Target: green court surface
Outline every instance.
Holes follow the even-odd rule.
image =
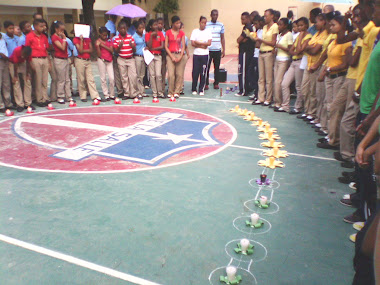
[[[54,173],[30,171],[1,166],[0,267],[1,284],[149,284],[146,280],[160,284],[186,285],[220,284],[219,277],[225,275],[225,267],[230,264],[238,267],[238,274],[242,275],[244,284],[262,284],[350,284],[353,275],[352,262],[354,246],[347,238],[354,230],[341,219],[353,210],[338,204],[342,194],[351,192],[347,186],[338,183],[337,178],[342,170],[330,151],[315,148],[318,135],[307,125],[294,117],[262,107],[248,104],[246,97],[238,98],[230,94],[219,98],[219,91],[208,90],[205,97],[186,95],[175,103],[162,99],[158,106],[183,109],[212,115],[232,125],[237,134],[236,140],[222,151],[200,160],[169,167],[143,171],[106,174],[86,174]],[[283,160],[286,167],[270,170],[258,166],[257,162],[262,159],[257,129],[234,113],[227,112],[237,104],[254,112],[276,128],[287,151],[293,154]],[[254,182],[263,171],[276,181],[271,207],[266,210],[258,209],[251,201],[258,195],[272,195],[268,187],[260,189]],[[256,246],[253,256],[242,256],[233,252],[237,240],[248,238]],[[251,230],[244,227],[244,222],[253,211],[258,211],[265,222],[263,229]],[[155,106],[148,97],[140,105]],[[23,242],[37,246],[25,250]],[[190,86],[187,82],[185,89],[189,95]],[[78,102],[78,107],[92,104]],[[134,105],[130,101],[123,101],[124,105]],[[13,146],[1,144],[2,149]],[[134,276],[144,280],[133,281]],[[102,104],[113,106],[112,102]]]

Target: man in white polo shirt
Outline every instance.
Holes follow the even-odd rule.
[[[212,43],[209,49],[209,60],[207,73],[206,80],[206,85],[205,90],[209,89],[209,72],[212,61],[214,62],[214,89],[219,89],[219,69],[221,60],[225,55],[225,46],[224,27],[223,23],[217,22],[218,16],[218,10],[215,9],[211,11],[211,21],[207,22],[206,29],[211,30],[212,34]]]

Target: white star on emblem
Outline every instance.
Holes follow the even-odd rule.
[[[175,144],[177,144],[185,140],[186,140],[192,136],[192,134],[182,135],[178,135],[167,132],[167,136],[159,138],[155,138],[153,139],[162,140],[170,140]]]

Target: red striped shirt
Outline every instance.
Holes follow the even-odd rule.
[[[117,49],[118,49],[119,45],[122,40],[123,44],[120,50],[121,51],[118,51],[119,56],[123,58],[132,58],[133,54],[133,52],[132,48],[129,43],[131,39],[132,44],[133,43],[136,43],[135,42],[132,36],[128,34],[127,34],[125,38],[123,38],[120,34],[119,36],[114,38],[113,43],[114,48]]]

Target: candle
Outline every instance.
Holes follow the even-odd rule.
[[[267,204],[267,201],[269,199],[265,196],[261,196],[260,199],[260,204],[263,206]]]
[[[253,225],[257,224],[259,219],[259,215],[257,213],[253,213],[253,215],[252,213],[250,217],[251,219],[251,224]]]
[[[276,158],[278,155],[278,150],[280,150],[276,147],[274,147],[273,150],[273,154]]]
[[[240,243],[242,251],[245,252],[246,252],[250,244],[249,240],[247,239],[241,239]]]
[[[260,177],[260,181],[261,183],[265,183],[267,178],[267,175],[265,174],[261,174]]]
[[[232,266],[228,266],[226,269],[227,277],[229,282],[231,282],[235,281],[236,277],[236,273],[237,271],[236,267]]]

